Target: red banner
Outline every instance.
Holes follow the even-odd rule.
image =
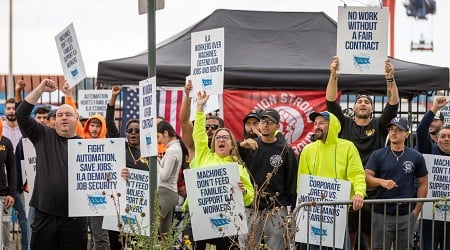
[[[263,109],[272,108],[277,110],[280,114],[280,130],[285,136],[286,140],[291,146],[296,154],[300,154],[301,150],[310,142],[310,137],[313,133],[313,124],[308,117],[310,113],[315,112],[326,111],[325,95],[325,91],[270,91],[232,90],[224,90],[223,99],[223,106],[225,126],[231,129],[238,140],[243,140],[243,130],[244,132],[243,119],[252,109]]]

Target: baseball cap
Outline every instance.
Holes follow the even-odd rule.
[[[253,110],[248,113],[243,120],[244,124],[245,124],[245,123],[248,119],[253,118],[257,119],[259,122],[261,118],[260,115],[261,111],[257,109],[255,110]]]
[[[372,106],[373,106],[373,101],[371,97],[365,94],[360,94],[356,97],[355,104],[359,99],[364,98],[368,99]]]
[[[395,125],[396,126],[402,130],[407,131],[409,131],[410,128],[408,120],[404,118],[400,117],[396,117],[391,120],[391,122],[387,125],[387,129],[388,128],[393,125]]]
[[[273,121],[277,123],[279,123],[280,119],[280,116],[277,110],[273,109],[267,109],[262,111],[260,116],[261,118],[266,117]]]
[[[329,113],[326,111],[322,111],[324,112],[314,112],[309,115],[310,120],[314,122],[317,117],[320,116],[324,117],[328,122],[330,120]]]
[[[438,110],[435,115],[434,118],[434,119],[439,120],[445,121],[444,120],[444,116],[440,110]]]
[[[52,111],[51,109],[47,115],[47,120],[50,120],[51,117],[56,117],[56,112],[57,110],[56,109],[52,109]]]

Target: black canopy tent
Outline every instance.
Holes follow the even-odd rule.
[[[329,66],[333,57],[336,53],[336,35],[337,27],[336,22],[322,12],[268,12],[233,10],[217,10],[209,16],[192,26],[158,45],[156,55],[156,68],[157,84],[165,86],[183,86],[185,82],[185,77],[190,74],[190,48],[191,44],[190,35],[193,32],[223,27],[225,28],[225,72],[224,87],[235,89],[286,89],[325,90],[329,75]],[[399,88],[401,96],[407,97],[433,90],[449,90],[449,68],[432,66],[409,62],[390,58],[395,68],[395,75]],[[137,84],[140,80],[147,79],[147,53],[145,52],[136,56],[125,58],[99,62],[97,82],[102,85],[125,84]],[[362,92],[385,95],[386,91],[384,76],[380,75],[342,75],[339,82],[339,89],[348,92]]]

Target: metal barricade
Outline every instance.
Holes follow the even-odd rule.
[[[433,249],[450,249],[450,245],[445,241],[447,240],[446,233],[450,232],[446,222],[450,221],[450,198],[443,197],[441,198],[414,198],[392,199],[372,199],[364,200],[365,209],[369,207],[371,223],[370,228],[370,240],[365,242],[364,246],[368,249],[405,249],[398,245],[399,236],[407,239],[407,243],[408,249],[422,249],[426,250]],[[319,206],[320,214],[320,226],[317,228],[312,228],[308,219],[307,228],[295,228],[301,233],[307,233],[307,242],[303,243],[300,249],[341,249],[336,246],[336,230],[346,230],[346,244],[344,244],[344,249],[351,249],[348,238],[348,225],[340,225],[336,224],[336,214],[333,212],[333,233],[332,237],[333,247],[328,248],[323,245],[323,227],[324,210],[329,211],[335,211],[338,206],[352,205],[352,201],[313,201],[311,202],[302,202],[296,206],[293,212],[293,217],[305,216],[309,219],[313,208]],[[415,221],[408,220],[407,227],[406,236],[399,232],[399,219],[406,215],[410,217],[416,203],[422,203],[422,209],[419,215],[415,217]],[[382,220],[383,228],[382,247],[378,248],[374,248],[374,234],[374,216]],[[362,222],[368,221],[363,215],[362,209],[358,211],[358,223],[357,238],[353,249],[361,249],[363,238],[361,237],[362,233]],[[387,223],[394,224],[393,220],[395,220],[395,234],[392,247],[385,247],[387,241],[386,228]],[[423,218],[424,215],[423,204],[432,203],[432,218],[429,220]],[[311,245],[310,230],[315,230],[314,235],[320,235],[319,245]],[[431,240],[428,239],[429,246],[422,247],[424,230],[430,230]],[[388,208],[392,208],[395,205],[395,214],[390,214],[386,212]],[[404,210],[406,205],[408,214],[398,214],[402,207]],[[376,212],[375,206],[383,208],[384,213]],[[445,220],[443,222],[436,220],[436,213]],[[436,233],[443,235],[443,239],[435,239]],[[428,223],[427,228],[423,228],[423,221]],[[440,225],[437,231],[435,228],[436,225]],[[440,247],[435,247],[438,242]],[[439,231],[442,226],[443,232]],[[332,209],[321,209],[325,207]]]

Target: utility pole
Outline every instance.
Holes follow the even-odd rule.
[[[395,41],[395,0],[383,0],[383,6],[385,7],[389,7],[389,12],[390,16],[389,21],[389,31],[390,29],[389,36],[389,43],[390,47],[389,56],[394,57]]]
[[[11,98],[14,97],[14,92],[13,71],[13,0],[9,0],[9,65],[8,80],[6,88],[7,90],[7,98]]]

